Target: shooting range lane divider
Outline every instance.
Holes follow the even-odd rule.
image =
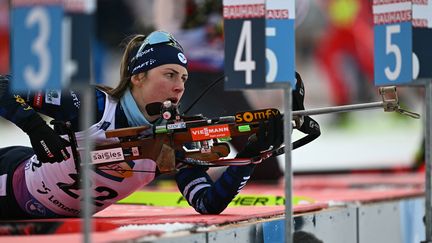
[[[147,191],[138,191],[133,193],[127,197],[117,202],[119,204],[133,204],[151,206],[158,206],[181,207],[191,207],[181,193],[177,192],[169,192]],[[229,205],[229,207],[236,206],[276,206],[285,204],[285,197],[281,196],[273,195],[247,194],[238,194],[232,201]],[[313,198],[305,196],[293,196],[293,205],[295,206],[298,205],[313,204],[316,202]]]

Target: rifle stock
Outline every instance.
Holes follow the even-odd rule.
[[[192,121],[186,123],[189,128],[181,129],[167,130],[163,133],[153,133],[153,135],[143,136],[142,133],[153,127],[145,126],[124,128],[106,131],[106,137],[111,138],[115,137],[119,139],[119,142],[107,144],[97,145],[92,153],[121,148],[123,155],[123,161],[130,161],[140,159],[151,159],[156,162],[158,168],[161,173],[168,173],[176,170],[176,155],[194,160],[208,162],[215,161],[228,156],[230,152],[230,148],[227,143],[218,141],[216,137],[211,137],[199,139],[193,136],[192,129],[205,129],[212,128],[212,126],[223,125],[229,130],[229,136],[219,138],[228,138],[240,136],[249,136],[258,131],[258,123],[254,122],[247,124],[235,124],[234,122],[228,123],[211,124],[204,126],[202,122]],[[95,166],[122,162],[120,161],[107,161],[92,161]],[[184,148],[191,143],[197,143],[201,146],[197,148],[191,149]],[[241,129],[246,126],[248,129]]]

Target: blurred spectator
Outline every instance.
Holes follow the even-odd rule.
[[[98,2],[96,16],[96,24],[97,28],[96,35],[97,39],[104,43],[107,47],[114,48],[118,48],[118,43],[126,37],[137,32],[142,32],[138,21],[134,17],[132,13],[131,8],[124,1],[112,0],[99,0]]]
[[[132,15],[134,19],[134,23],[136,27],[148,31],[144,31],[142,32],[146,33],[150,32],[156,29],[155,26],[156,24],[155,15],[158,15],[156,11],[155,10],[155,6],[156,2],[162,2],[164,3],[169,1],[144,0],[138,0],[140,1],[132,0],[123,0],[128,7],[129,7],[130,11],[129,11]],[[160,14],[163,15],[165,14]]]
[[[8,1],[6,0],[0,0],[0,74],[5,74],[10,72],[9,67],[9,40],[10,42],[9,35],[9,10]]]
[[[115,72],[105,71],[107,70],[111,70],[109,63],[112,59],[118,60],[118,58],[113,58],[113,52],[118,49],[118,44],[128,36],[137,33],[146,33],[141,26],[139,21],[134,18],[130,5],[128,5],[126,1],[110,0],[97,0],[97,9],[95,15],[95,20],[96,32],[95,41],[93,47],[94,69],[94,77],[97,84],[106,84],[110,85],[112,82],[117,80],[119,76],[119,72],[118,68],[114,68]],[[119,63],[115,63],[115,67],[119,66]]]
[[[184,29],[188,29],[195,28],[206,25],[208,22],[209,16],[216,14],[222,16],[222,1],[202,0],[186,0],[186,7],[185,11],[186,15],[182,27]]]
[[[184,10],[186,14],[181,28],[176,35],[179,40],[186,44],[183,46],[189,59],[188,69],[192,72],[196,71],[201,72],[221,72],[224,68],[223,64],[224,54],[223,26],[222,9],[222,2],[208,1],[199,1],[187,0]]]
[[[181,24],[185,17],[185,4],[186,4],[185,0],[166,0],[162,1],[154,1],[154,12],[159,14],[154,14],[155,22],[155,29],[163,29],[170,32],[175,32],[181,28]]]
[[[366,77],[367,80],[372,81],[374,72],[373,67],[373,28],[371,6],[368,0],[325,0],[319,2],[326,17],[327,22],[327,26],[325,26],[321,36],[317,41],[316,46],[316,57],[323,70],[328,77],[333,104],[338,105],[342,105],[350,103],[354,94],[350,91],[349,82],[351,74],[359,71],[360,76]],[[366,81],[362,83],[357,83],[357,89],[365,85]],[[358,77],[351,77],[351,79],[358,80]],[[368,90],[363,94],[371,91]]]

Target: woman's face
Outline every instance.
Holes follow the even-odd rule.
[[[135,75],[131,78],[132,86],[131,92],[140,110],[149,121],[155,121],[160,115],[153,116],[149,116],[145,108],[147,104],[169,100],[174,104],[178,104],[178,103],[184,92],[184,86],[188,76],[187,68],[177,64],[165,64],[152,69],[147,72],[147,74],[142,73]]]

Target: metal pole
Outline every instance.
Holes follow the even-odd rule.
[[[431,193],[432,187],[432,178],[431,180],[432,164],[431,144],[432,132],[431,126],[432,118],[432,81],[427,81],[425,85],[426,99],[425,98],[426,106],[426,111],[425,134],[425,160],[426,170],[425,177],[426,175],[425,182],[425,227],[426,239],[423,243],[432,243],[432,191]]]
[[[94,31],[94,23],[93,16],[96,5],[96,0],[78,0],[82,8],[73,10],[70,16],[72,22],[70,33],[72,34],[68,39],[75,44],[70,47],[71,53],[71,57],[79,64],[76,73],[70,73],[71,77],[71,89],[76,91],[80,94],[81,98],[80,116],[79,125],[80,130],[84,132],[84,137],[83,146],[84,150],[81,157],[81,163],[77,165],[78,171],[78,176],[80,180],[81,212],[81,224],[82,242],[86,243],[90,243],[93,230],[93,226],[92,215],[94,211],[92,185],[92,170],[90,153],[93,149],[94,143],[90,137],[88,129],[94,122],[95,107],[94,106],[95,98],[94,87],[90,85],[94,83],[92,72],[91,49],[93,40],[92,35]],[[71,38],[78,36],[79,34],[79,38]],[[72,53],[76,53],[75,57]]]
[[[368,109],[383,108],[384,103],[382,102],[372,102],[370,103],[357,104],[349,105],[337,106],[312,109],[296,111],[293,111],[291,115],[295,116],[316,115],[321,114],[334,113],[351,111],[356,110],[363,110]]]
[[[89,84],[93,81],[91,74],[88,75],[90,76],[84,75],[79,78],[73,79],[70,86],[70,89],[78,92],[81,96],[81,102],[79,126],[80,130],[84,132],[83,151],[81,158],[81,162],[77,168],[78,177],[80,181],[79,186],[82,200],[80,205],[81,211],[81,215],[82,225],[81,223],[82,242],[87,243],[91,243],[92,221],[93,207],[93,203],[91,187],[91,164],[90,153],[93,149],[93,143],[89,136],[88,129],[94,122],[94,118],[95,110],[93,105],[94,101],[94,89]],[[91,46],[91,39],[89,34],[88,39],[83,39],[81,44],[86,47],[86,45]],[[72,28],[70,20],[69,22],[70,26],[66,28]],[[72,29],[67,32],[72,33]],[[71,39],[70,35],[67,39]],[[87,23],[91,25],[93,23]]]
[[[292,89],[289,83],[285,89],[284,87],[284,117],[285,115],[284,124],[284,132],[285,154],[285,171],[284,175],[285,181],[285,242],[289,243],[293,243],[293,235],[294,229],[293,224],[292,201],[292,179],[293,175],[292,170],[292,163],[291,156],[292,146],[291,142],[292,124],[291,122],[292,118],[292,95],[291,93]]]
[[[93,144],[91,140],[88,135],[88,127],[92,124],[94,111],[93,105],[84,105],[80,120],[81,128],[85,131],[85,135],[84,148],[85,148],[84,155],[82,158],[82,166],[80,175],[81,181],[81,185],[83,196],[83,200],[81,206],[82,209],[81,216],[84,221],[82,226],[83,240],[84,243],[91,243],[92,221],[93,206],[92,203],[91,180],[90,153],[91,149],[92,151]],[[94,100],[93,97],[93,89],[83,84],[80,89],[83,99],[83,104],[92,104]]]

